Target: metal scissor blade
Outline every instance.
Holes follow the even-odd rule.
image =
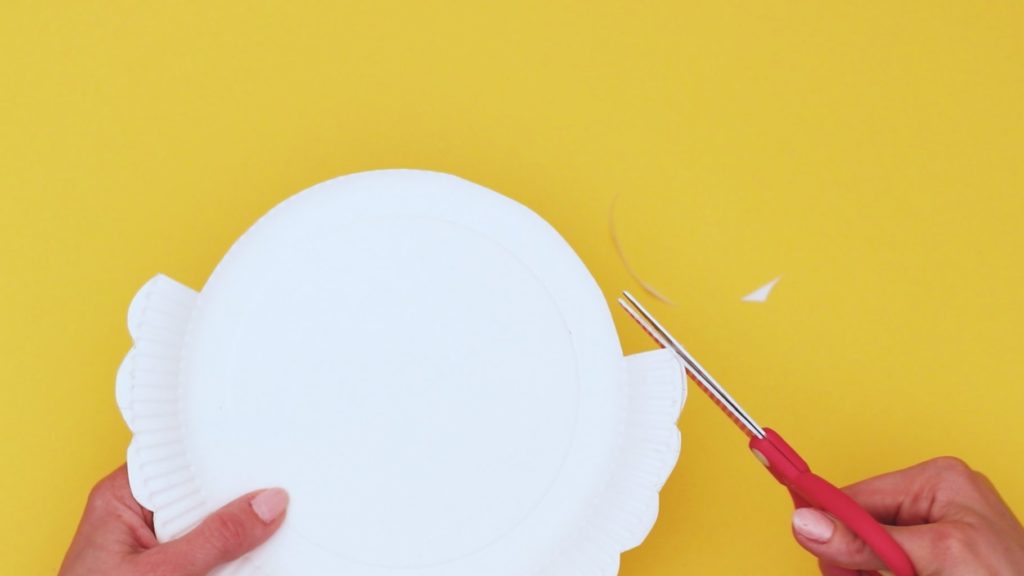
[[[623,291],[624,298],[617,301],[633,319],[661,346],[674,351],[684,363],[688,372],[696,382],[728,416],[750,436],[761,438],[765,437],[764,431],[688,352],[629,292]]]

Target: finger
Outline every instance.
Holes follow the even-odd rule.
[[[82,521],[82,526],[90,532],[104,534],[108,541],[117,543],[127,549],[147,549],[156,544],[156,540],[146,519],[148,512],[136,501],[131,492],[126,467],[123,465],[95,485],[90,493]]]
[[[237,559],[265,542],[283,523],[288,503],[288,494],[282,489],[271,489],[249,494],[223,507],[190,532],[179,539],[155,548],[147,553],[156,573],[165,573],[180,576],[204,576],[217,567]]]
[[[126,466],[122,465],[97,483],[92,489],[89,495],[86,512],[101,517],[108,517],[112,513],[124,509],[138,510],[138,516],[142,517],[143,511],[131,493]]]
[[[944,457],[931,460],[906,469],[878,476],[849,486],[843,490],[882,523],[893,525],[909,525],[930,523],[945,519],[954,519],[961,513],[987,506],[992,491],[982,475],[974,471],[962,461],[956,458]]]
[[[987,507],[993,491],[985,478],[959,458],[941,457],[851,485],[843,490],[883,524],[904,526],[962,519],[965,513]]]
[[[800,508],[795,511],[792,518],[794,536],[800,544],[827,565],[854,570],[876,570],[882,566],[881,562],[866,544],[844,526],[821,511],[811,508]]]
[[[833,567],[831,572],[823,570],[823,574],[832,575],[849,574],[838,569],[858,571],[875,571],[887,568],[866,543],[844,525],[823,512],[810,508],[801,508],[793,513],[793,533],[799,544],[821,560],[824,566]],[[918,574],[923,575],[933,573],[941,567],[942,560],[950,557],[950,544],[961,540],[955,532],[957,524],[931,524],[926,525],[903,527],[885,527],[911,559]]]

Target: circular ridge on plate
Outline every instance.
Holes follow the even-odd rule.
[[[290,198],[262,218],[234,245],[204,287],[188,319],[177,383],[181,439],[193,479],[202,488],[203,515],[248,489],[280,484],[294,494],[287,524],[256,556],[267,574],[357,569],[363,574],[469,575],[538,573],[588,532],[595,501],[607,505],[620,519],[650,506],[627,503],[654,500],[679,450],[673,415],[652,427],[632,414],[628,377],[604,297],[574,252],[547,223],[519,204],[479,186],[451,176],[421,171],[378,171],[334,179]],[[663,430],[656,443],[665,448],[646,484],[629,474],[648,465],[629,456],[645,440],[628,431]],[[611,557],[642,539],[654,517],[649,512],[608,550]],[[679,376],[673,363],[662,379]]]

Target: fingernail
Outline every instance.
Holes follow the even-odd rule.
[[[792,519],[794,530],[799,534],[809,540],[820,543],[824,543],[829,541],[835,532],[835,524],[830,518],[820,511],[810,508],[800,508],[795,511]]]
[[[287,492],[279,488],[273,488],[262,492],[255,496],[250,502],[251,507],[258,517],[266,524],[270,524],[279,518],[288,506],[289,498]]]

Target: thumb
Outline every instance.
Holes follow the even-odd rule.
[[[886,567],[865,542],[844,525],[825,513],[812,508],[800,508],[793,513],[793,532],[799,544],[821,560],[824,574],[856,574],[860,571],[886,570]],[[950,531],[941,524],[925,524],[916,526],[884,527],[908,554],[919,576],[939,575],[943,573],[941,561],[946,555],[940,548],[950,542]]]
[[[277,488],[248,494],[228,504],[207,518],[198,526],[182,537],[157,547],[146,553],[155,573],[179,576],[204,576],[217,567],[237,559],[261,545],[273,535],[283,523],[288,502],[288,494],[282,489]]]

